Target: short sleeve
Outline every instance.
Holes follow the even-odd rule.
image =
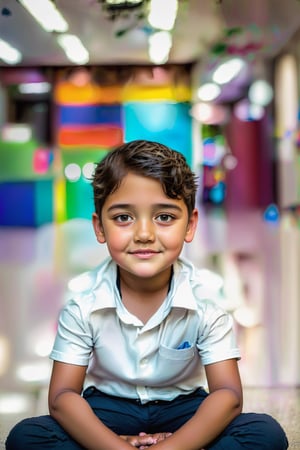
[[[208,302],[205,314],[206,319],[200,335],[198,339],[198,343],[197,345],[202,362],[203,365],[206,365],[232,358],[240,359],[240,351],[236,344],[235,334],[233,328],[233,320],[231,315],[214,304],[209,302]]]
[[[82,316],[82,313],[78,305],[72,299],[61,311],[59,316],[57,332],[50,358],[57,361],[78,365],[88,365],[91,353],[93,349],[93,339],[89,328]]]

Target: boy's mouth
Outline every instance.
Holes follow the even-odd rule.
[[[150,249],[139,249],[137,250],[132,251],[128,252],[132,255],[133,255],[141,257],[147,257],[155,255],[161,252]]]

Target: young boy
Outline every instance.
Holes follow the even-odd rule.
[[[237,362],[240,356],[233,334],[231,317],[211,300],[203,295],[204,289],[198,270],[180,256],[184,242],[191,243],[197,226],[197,210],[195,206],[196,181],[194,175],[181,154],[158,143],[146,141],[132,141],[110,152],[97,166],[93,180],[95,210],[92,219],[97,240],[101,244],[106,243],[111,257],[95,269],[76,281],[82,281],[81,288],[65,306],[60,314],[58,330],[51,357],[54,361],[49,391],[49,416],[26,419],[15,426],[8,437],[6,445],[7,450],[60,449],[129,450],[133,447],[144,449],[155,445],[156,450],[245,449],[285,450],[289,445],[281,426],[272,417],[261,414],[242,414],[242,390]],[[204,366],[209,393],[202,388],[202,370]]]

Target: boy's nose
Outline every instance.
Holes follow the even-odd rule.
[[[141,242],[146,242],[153,241],[155,238],[154,225],[152,221],[150,220],[140,220],[136,222],[135,232],[135,236],[134,237],[136,242],[140,241]]]

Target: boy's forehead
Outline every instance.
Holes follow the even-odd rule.
[[[160,190],[164,191],[162,184],[158,179],[143,175],[132,172],[128,172],[121,181],[118,187],[114,192],[131,190],[132,188],[133,190],[137,188],[141,189],[148,189],[150,185],[151,186],[156,190]]]
[[[181,203],[180,200],[168,197],[160,181],[156,179],[132,173],[128,173],[124,178],[116,190],[109,194],[105,203],[110,204],[114,203],[119,204],[131,204],[142,205],[149,204],[153,205],[174,204]]]

